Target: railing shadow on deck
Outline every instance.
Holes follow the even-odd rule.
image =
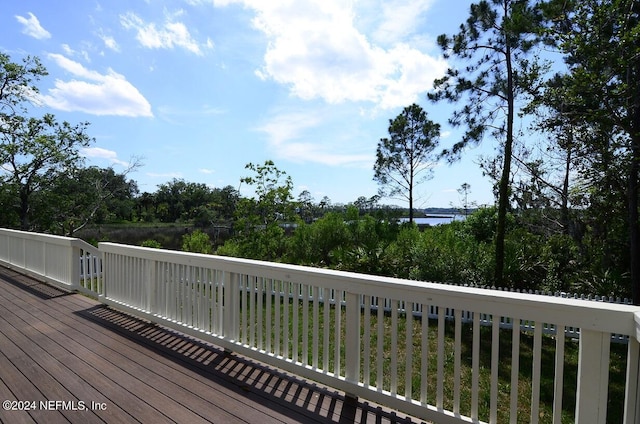
[[[0,276],[3,280],[44,300],[77,294],[74,292],[62,289],[25,276],[19,272],[2,267],[0,269]]]
[[[307,381],[252,360],[233,354],[206,342],[124,313],[103,305],[97,305],[91,308],[76,312],[78,316],[99,324],[140,345],[159,353],[164,357],[218,384],[223,380],[227,388],[255,400],[259,397],[262,404],[272,406],[281,414],[296,413],[309,417],[312,421],[329,423],[384,422],[401,424],[426,423],[422,421],[415,421],[408,417],[396,415],[394,411],[385,410],[381,407],[343,394]]]

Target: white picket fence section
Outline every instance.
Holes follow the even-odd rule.
[[[509,422],[517,422],[519,405],[518,389],[522,370],[520,344],[524,329],[532,341],[531,389],[526,422],[539,423],[543,360],[553,360],[553,423],[561,423],[563,400],[569,390],[576,400],[575,414],[569,419],[579,423],[605,423],[609,402],[609,373],[612,333],[627,338],[624,404],[621,414],[625,423],[640,422],[640,342],[640,307],[629,305],[428,283],[266,262],[102,243],[95,252],[76,240],[0,230],[0,263],[42,275],[49,280],[93,294],[104,303],[168,327],[202,338],[222,347],[352,394],[436,423],[498,423],[498,404],[509,403]],[[565,352],[567,328],[580,330],[576,387],[566,387]],[[509,385],[499,384],[501,343],[508,336],[511,360]],[[542,344],[552,345],[553,359],[542,358]],[[481,358],[481,344],[490,344],[490,354]],[[488,371],[490,382],[481,384],[480,373]],[[78,270],[78,257],[90,258],[82,261],[83,271]],[[470,369],[470,377],[462,378],[463,369]],[[424,310],[438,321],[424,319]]]

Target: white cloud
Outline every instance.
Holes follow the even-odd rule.
[[[87,62],[91,62],[91,60],[89,54],[86,50],[77,51],[73,49],[67,44],[62,44],[62,49],[67,56],[80,56]]]
[[[15,16],[18,22],[24,26],[22,33],[37,39],[46,39],[51,38],[51,34],[45,29],[41,25],[37,17],[33,13],[29,12],[29,19],[18,15]]]
[[[413,35],[417,31],[418,27],[424,20],[424,15],[429,9],[434,2],[433,0],[384,0],[379,3],[382,11],[376,23],[377,25],[373,32],[373,37],[376,41],[381,43],[400,42]]]
[[[209,175],[210,174],[214,174],[215,172],[215,170],[210,169],[206,169],[202,168],[202,169],[197,170],[201,173]]]
[[[137,32],[136,37],[143,47],[154,49],[172,49],[175,47],[179,47],[198,55],[203,54],[198,43],[192,37],[184,23],[174,21],[169,17],[167,21],[161,28],[157,28],[155,23],[145,23],[142,19],[132,12],[120,16],[120,21],[122,26],[127,29],[133,29]],[[208,39],[205,47],[212,48],[212,42]]]
[[[96,71],[87,69],[81,64],[58,54],[49,54],[48,58],[54,61],[59,66],[77,78],[69,81],[55,80],[54,88],[50,88],[47,95],[40,95],[38,100],[45,105],[62,111],[80,111],[95,115],[111,115],[136,117],[140,116],[147,117],[152,117],[151,106],[142,94],[123,76],[110,69],[103,75]]]
[[[112,36],[108,36],[103,34],[99,34],[100,39],[101,38],[104,43],[105,47],[113,51],[118,52],[120,51],[120,48],[118,44]]]
[[[69,56],[73,55],[76,52],[67,44],[62,44],[62,48],[66,55],[67,54]]]
[[[435,78],[442,76],[447,67],[445,60],[430,55],[409,44],[410,39],[402,40],[412,34],[417,24],[417,17],[427,9],[429,2],[424,0],[412,7],[410,0],[395,1],[402,24],[395,24],[396,15],[381,2],[375,2],[373,10],[361,8],[356,11],[355,5],[341,0],[320,0],[300,2],[269,2],[257,0],[214,0],[214,5],[221,6],[236,2],[254,10],[255,14],[252,24],[267,37],[268,42],[263,65],[256,73],[262,79],[269,79],[288,86],[294,95],[305,100],[319,98],[333,104],[348,101],[371,102],[384,109],[402,106],[418,101],[419,95],[430,89]],[[362,14],[369,16],[382,13],[383,21],[376,24],[378,33],[393,34],[393,44],[372,43],[371,38],[356,28],[356,20],[363,19]]]
[[[89,147],[81,149],[81,154],[89,158],[95,158],[108,160],[111,164],[117,164],[126,167],[130,166],[128,162],[118,159],[116,151],[108,150],[103,148],[95,147]]]
[[[359,166],[363,164],[370,165],[374,159],[370,154],[354,153],[348,152],[344,145],[340,146],[330,143],[318,143],[311,140],[313,129],[323,124],[320,114],[315,110],[308,113],[296,112],[282,113],[274,117],[267,123],[255,129],[266,134],[271,149],[277,157],[296,162],[307,162],[335,166]]]

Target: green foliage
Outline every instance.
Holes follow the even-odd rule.
[[[82,163],[80,149],[89,145],[92,141],[86,133],[88,123],[73,125],[67,122],[59,123],[52,114],[46,114],[41,118],[28,118],[16,115],[4,116],[0,134],[0,161],[3,165],[4,172],[0,175],[0,183],[14,189],[13,196],[17,200],[15,204],[16,212],[20,218],[20,226],[22,230],[42,229],[37,222],[32,223],[33,215],[33,199],[38,193],[46,194],[56,182],[67,174],[78,169]]]
[[[218,249],[218,254],[227,254],[231,252],[238,256],[248,258],[268,260],[279,260],[286,254],[287,240],[285,232],[285,228],[298,223],[295,204],[292,193],[293,185],[292,179],[283,171],[279,170],[272,161],[268,160],[262,165],[247,164],[245,168],[253,171],[253,175],[242,178],[241,181],[251,186],[255,194],[254,198],[243,198],[239,200],[235,212],[235,219],[234,226],[235,236]]]
[[[141,243],[141,247],[155,248],[158,249],[162,248],[162,247],[161,243],[156,240],[152,239],[147,239],[149,240],[145,240]]]
[[[155,217],[162,222],[182,222],[195,220],[197,226],[206,226],[217,220],[227,220],[232,218],[238,196],[236,191],[230,186],[220,189],[211,189],[204,183],[192,183],[179,179],[174,179],[168,183],[160,185],[156,193],[140,200],[140,208],[149,214],[150,207],[154,206]]]
[[[578,244],[572,237],[562,234],[554,234],[546,240],[541,253],[541,262],[547,264],[547,268],[539,288],[544,291],[555,292],[570,292],[572,293],[580,291],[581,278],[580,249]],[[597,290],[598,294],[603,292],[601,290]]]
[[[38,197],[39,204],[37,209],[47,216],[40,217],[41,225],[54,232],[70,236],[91,222],[98,224],[119,221],[132,221],[135,207],[134,197],[138,191],[136,183],[131,180],[127,180],[125,173],[117,173],[111,168],[88,167],[71,171],[54,181],[50,190],[44,195]]]
[[[189,252],[209,254],[213,253],[213,249],[211,241],[209,235],[205,233],[200,230],[196,230],[189,234],[185,234],[182,239],[182,250]]]
[[[404,278],[417,279],[419,275],[419,264],[417,259],[419,242],[422,235],[418,228],[415,224],[410,223],[405,225],[399,229],[396,239],[390,243],[386,250],[385,260],[386,266],[389,271],[389,276],[400,278]]]
[[[466,230],[464,223],[455,222],[450,224],[429,228],[422,232],[412,252],[413,271],[409,278],[437,282],[450,282],[458,284],[471,284],[486,285],[492,282],[493,263],[492,257],[493,251],[493,244],[477,242]]]
[[[242,227],[247,228],[259,225],[268,226],[284,222],[291,222],[295,220],[295,210],[296,206],[293,201],[293,183],[291,177],[276,167],[273,161],[267,160],[262,166],[251,163],[247,164],[245,168],[253,171],[253,175],[242,178],[241,182],[249,185],[253,189],[255,196],[242,202],[236,215]]]
[[[604,153],[604,158],[625,157],[625,165],[618,174],[618,178],[624,181],[621,193],[627,193],[626,205],[627,219],[628,248],[623,256],[628,263],[626,268],[615,267],[613,274],[619,274],[622,269],[628,270],[634,304],[640,305],[640,130],[640,104],[638,100],[640,91],[640,45],[638,41],[640,33],[640,5],[634,0],[598,1],[578,2],[572,19],[575,29],[565,39],[564,50],[567,54],[571,70],[570,90],[585,108],[583,118],[586,122],[593,122],[601,130],[605,130],[611,137],[604,139],[594,147]],[[610,268],[600,267],[601,272]],[[600,181],[596,180],[595,184],[602,186]]]
[[[478,209],[472,214],[467,217],[465,221],[465,225],[466,229],[474,238],[478,242],[488,243],[492,242],[495,236],[498,217],[498,212],[496,206],[492,206],[488,207],[482,207]],[[515,225],[515,220],[512,214],[507,214],[507,230],[512,229]]]
[[[398,229],[397,225],[376,219],[369,214],[356,220],[347,220],[347,235],[350,243],[341,245],[333,251],[333,260],[337,269],[381,275],[388,275],[390,270],[386,266],[385,252],[390,243],[395,239]]]
[[[0,95],[0,115],[5,116],[14,115],[19,112],[25,112],[28,100],[27,93],[31,92],[35,94],[39,92],[36,82],[42,77],[48,75],[48,73],[37,57],[27,56],[23,59],[22,64],[12,62],[10,56],[4,53],[0,53]]]
[[[326,214],[321,218],[309,225],[302,225],[297,228],[290,239],[289,247],[289,252],[287,259],[291,262],[325,267],[334,266],[335,250],[350,243],[347,224],[343,215],[331,212]]]
[[[397,224],[377,219],[370,215],[359,216],[357,208],[350,206],[345,214],[329,213],[311,224],[298,226],[289,241],[287,254],[284,259],[289,262],[326,267],[357,272],[386,275],[391,272],[386,262],[385,251],[397,236],[398,230]]]

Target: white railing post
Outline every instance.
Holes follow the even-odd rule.
[[[240,279],[238,273],[227,273],[224,284],[223,293],[224,323],[223,321],[223,334],[224,338],[230,341],[237,341],[239,337],[239,318],[240,308],[239,283]]]
[[[576,398],[576,423],[606,423],[608,391],[608,385],[610,342],[610,334],[603,332],[581,329],[579,345],[579,353]]]
[[[102,287],[101,294],[98,298],[103,302],[109,298],[108,293],[108,281],[110,268],[111,264],[109,259],[111,255],[103,251],[102,252],[102,272],[101,276],[102,278],[101,283],[102,281]],[[100,244],[99,247],[100,249]]]
[[[346,292],[346,328],[345,341],[346,345],[345,358],[345,378],[348,382],[356,384],[359,382],[360,364],[360,322],[361,308],[360,295],[356,293]],[[340,307],[339,303],[336,307]]]
[[[157,295],[156,290],[157,286],[156,277],[157,261],[153,260],[147,260],[146,263],[148,268],[146,273],[147,277],[146,286],[147,298],[147,302],[146,308],[149,313],[154,314],[156,313],[156,305]]]
[[[640,389],[639,385],[640,381],[640,344],[636,338],[630,336],[628,343],[628,350],[626,376],[624,412],[623,423],[636,423],[640,418]]]
[[[71,250],[70,259],[70,275],[71,281],[67,282],[70,284],[72,290],[77,290],[80,286],[80,274],[82,263],[84,259],[81,255],[81,251],[80,247],[76,246],[72,246],[70,250]],[[45,256],[44,263],[48,262],[47,261]]]

